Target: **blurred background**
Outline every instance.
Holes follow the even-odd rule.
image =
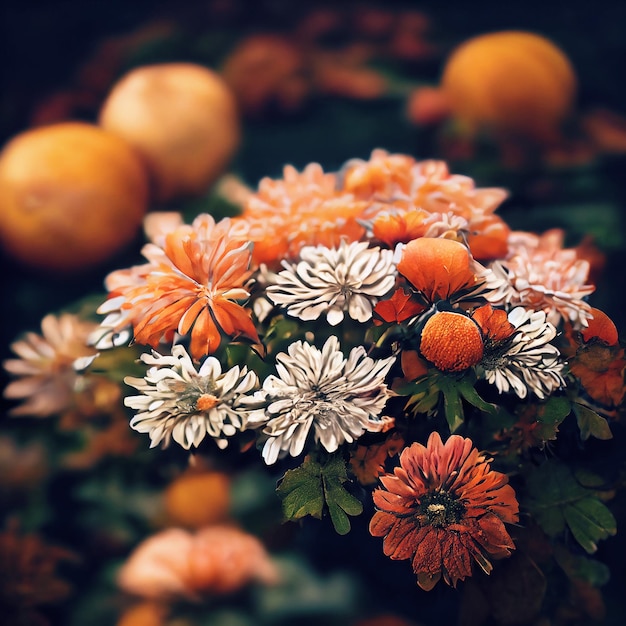
[[[513,228],[539,232],[562,227],[568,247],[582,246],[598,288],[590,301],[613,319],[623,335],[626,324],[626,94],[626,3],[615,0],[495,2],[310,1],[266,0],[133,0],[5,0],[0,11],[2,79],[0,94],[0,145],[5,146],[23,132],[70,120],[98,124],[114,87],[131,70],[153,64],[181,62],[198,64],[214,72],[233,99],[214,141],[215,154],[200,156],[211,161],[210,172],[189,187],[171,192],[153,177],[145,211],[176,210],[191,216],[203,211],[231,214],[241,185],[255,188],[262,176],[280,177],[286,163],[300,169],[312,161],[333,172],[351,158],[367,159],[374,148],[448,161],[451,172],[472,176],[479,187],[506,187],[511,196],[498,211]],[[137,511],[123,503],[129,494],[117,492],[129,469],[107,464],[91,482],[65,471],[50,484],[35,471],[3,481],[0,522],[39,532],[52,543],[84,547],[78,564],[69,564],[67,578],[80,601],[62,600],[43,611],[49,624],[114,624],[120,611],[112,599],[110,566],[145,529],[145,517],[166,478],[161,474],[150,478],[151,489],[137,488]],[[3,295],[0,358],[9,358],[11,341],[26,330],[38,331],[43,315],[70,307],[87,296],[102,296],[104,278],[110,271],[139,262],[143,236],[138,227],[92,263],[84,263],[79,253],[58,272],[44,237],[21,227],[18,204],[6,171],[0,166],[0,232],[5,231],[0,270]],[[516,41],[489,44],[452,76],[451,59],[463,41],[497,31],[528,31],[549,40],[563,56],[545,56],[540,45],[515,49]],[[602,549],[614,573],[606,595],[609,609],[601,620],[560,622],[622,624],[624,568],[617,555],[624,547],[623,539],[611,539]],[[0,435],[6,459],[46,426],[37,420],[13,421],[4,416],[11,403],[4,400]],[[357,592],[342,578],[310,585],[343,611],[340,598]],[[119,513],[90,508],[102,490],[106,473],[110,507],[121,506]],[[505,79],[481,82],[496,59],[503,61]],[[329,545],[335,565],[354,559],[342,545]],[[440,593],[425,621],[446,610],[450,595]],[[103,518],[113,531],[88,538]],[[183,457],[165,453],[163,467],[175,466]],[[101,618],[85,621],[91,605],[99,607]],[[92,559],[94,576],[84,578],[86,557]],[[238,497],[244,502],[250,486],[243,480]],[[51,445],[75,445],[51,438]],[[121,121],[137,128],[138,120]],[[519,107],[533,115],[519,115]]]

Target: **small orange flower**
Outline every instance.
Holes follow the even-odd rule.
[[[501,309],[494,309],[489,303],[475,310],[471,316],[482,331],[485,341],[496,342],[500,342],[509,338],[516,330],[514,326],[510,322],[506,311]]]
[[[351,453],[350,460],[350,468],[359,483],[363,485],[372,485],[377,481],[378,477],[385,473],[384,465],[387,459],[398,454],[404,445],[404,440],[401,434],[397,432],[393,432],[388,436],[386,440],[380,443],[367,446],[365,445],[358,445],[356,449]]]
[[[254,242],[253,258],[256,264],[264,263],[276,267],[282,259],[294,259],[304,245],[321,245],[331,248],[338,245],[343,238],[349,242],[360,240],[365,230],[357,221],[366,205],[364,201],[357,201],[349,191],[338,189],[336,174],[324,173],[319,164],[310,164],[300,173],[291,166],[285,167],[283,179],[275,180],[266,177],[260,182],[258,191],[247,199],[242,216],[238,219],[248,225],[250,240]]]
[[[377,510],[370,523],[370,531],[373,536],[384,537],[383,548],[385,555],[398,560],[411,559],[418,584],[422,589],[431,590],[442,577],[446,583],[455,586],[458,581],[472,575],[472,559],[488,574],[492,571],[491,558],[507,557],[515,546],[504,525],[518,521],[518,503],[506,475],[491,470],[489,460],[474,447],[470,439],[452,434],[444,445],[438,433],[432,432],[425,447],[416,442],[402,452],[399,467],[380,478],[383,487],[375,490],[373,496]]]
[[[380,325],[384,322],[391,323],[400,323],[412,318],[425,310],[424,306],[412,300],[411,295],[407,293],[402,289],[397,289],[389,299],[378,302],[374,309],[375,316],[373,321],[375,325]]]
[[[581,334],[585,344],[594,339],[598,340],[609,346],[613,346],[617,345],[619,338],[617,329],[614,323],[605,313],[598,309],[592,307],[590,311],[592,317],[589,319],[587,328],[582,329]]]
[[[190,353],[196,360],[215,352],[222,341],[222,333],[232,339],[245,338],[257,343],[259,338],[249,311],[237,302],[249,297],[247,283],[250,277],[251,245],[228,219],[216,224],[209,215],[201,215],[189,226],[182,226],[166,234],[162,250],[153,244],[146,244],[144,252],[150,263],[139,268],[131,281],[116,281],[116,295],[123,297],[120,307],[124,322],[133,324],[135,341],[156,348],[163,339],[170,341],[176,331],[181,335],[191,334]]]
[[[476,277],[471,265],[472,260],[468,250],[463,244],[451,240],[439,238],[421,238],[409,242],[403,250],[402,257],[397,266],[398,271],[422,294],[428,302],[433,303],[442,300],[447,300],[450,296],[463,290],[473,288],[476,284]]]
[[[420,352],[423,357],[432,363],[441,371],[458,372],[463,371],[476,364],[482,359],[484,349],[482,335],[478,326],[471,318],[462,313],[443,311],[434,313],[427,321],[422,329],[420,343]]]
[[[419,209],[400,213],[384,213],[376,217],[372,225],[372,230],[374,237],[386,244],[388,247],[392,248],[398,243],[405,243],[423,236],[428,226],[427,220],[430,216],[429,212]]]

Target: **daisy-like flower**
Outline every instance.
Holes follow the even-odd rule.
[[[516,307],[508,313],[502,310],[495,310],[488,304],[473,312],[472,317],[482,330],[484,346],[483,356],[479,368],[488,382],[495,385],[502,394],[512,390],[519,398],[525,398],[529,391],[533,392],[541,399],[545,398],[553,391],[565,385],[563,374],[564,364],[560,358],[559,350],[550,343],[557,334],[556,328],[547,320],[545,312],[528,310],[522,307]]]
[[[163,341],[172,341],[177,333],[183,336],[190,334],[190,353],[195,360],[214,353],[222,342],[222,333],[232,339],[245,338],[257,343],[259,338],[250,314],[239,302],[249,297],[248,284],[251,274],[250,266],[252,245],[245,236],[245,225],[225,219],[216,224],[211,216],[204,214],[197,217],[191,226],[185,225],[165,234],[163,249],[151,243],[144,246],[143,254],[150,262],[123,274],[116,274],[112,299],[100,308],[109,315],[103,323],[108,334],[115,334],[130,324],[133,328],[135,341],[156,348]]]
[[[271,284],[267,290],[268,297],[276,304],[284,306],[289,314],[303,320],[314,320],[325,314],[329,324],[335,326],[343,320],[345,311],[353,319],[363,323],[371,319],[373,307],[379,297],[384,295],[393,288],[395,281],[395,269],[392,250],[382,250],[378,248],[369,248],[367,242],[347,243],[344,239],[338,248],[330,249],[323,246],[302,248],[300,262],[293,265],[284,262],[285,269],[274,276],[275,284]]]
[[[3,364],[5,370],[17,378],[8,384],[4,391],[4,397],[13,400],[24,400],[23,404],[11,409],[10,414],[16,416],[24,416],[47,417],[64,411],[73,406],[76,400],[75,394],[80,387],[83,377],[82,373],[92,362],[98,354],[95,349],[87,345],[89,335],[98,325],[84,320],[75,315],[66,313],[58,316],[50,314],[44,317],[41,324],[42,334],[30,332],[10,346],[19,358],[6,360]]]
[[[301,455],[311,428],[315,439],[329,452],[335,452],[343,442],[351,443],[366,431],[376,432],[385,428],[387,422],[380,416],[391,393],[384,381],[396,357],[378,360],[367,357],[364,348],[360,346],[352,349],[347,359],[340,349],[338,339],[331,335],[321,350],[303,341],[293,342],[288,349],[288,354],[280,353],[276,356],[278,376],[271,375],[264,381],[263,389],[255,394],[254,401],[264,402],[265,408],[254,411],[247,422],[252,427],[262,427],[266,439],[262,455],[267,464],[273,464],[282,452],[295,456]]]
[[[246,394],[258,386],[258,379],[255,373],[237,365],[224,373],[217,358],[207,357],[198,371],[182,344],[172,347],[172,356],[161,355],[154,351],[150,354],[143,354],[140,359],[150,367],[144,378],[126,377],[124,382],[140,391],[142,395],[126,397],[124,404],[138,411],[129,424],[138,432],[149,433],[152,448],[162,442],[162,447],[168,447],[172,439],[185,449],[199,445],[207,435],[214,439],[219,448],[225,448],[228,443],[227,438],[244,429],[249,410],[245,407]]]
[[[594,286],[587,283],[589,272],[589,261],[578,257],[577,249],[563,249],[564,232],[556,229],[538,236],[527,233],[513,233],[509,240],[510,253],[506,259],[496,261],[490,266],[495,275],[507,282],[508,288],[499,301],[490,300],[495,304],[506,304],[511,307],[519,305],[547,312],[548,320],[557,327],[562,319],[568,320],[578,329],[585,327],[591,315],[590,306],[584,299],[594,291]]]
[[[400,454],[400,465],[392,473],[380,477],[383,487],[375,490],[373,496],[377,510],[370,523],[370,531],[373,536],[384,537],[383,548],[385,555],[398,560],[411,559],[418,585],[425,590],[431,590],[441,578],[452,587],[472,574],[472,561],[476,562],[485,573],[489,574],[493,567],[490,559],[506,557],[515,546],[504,525],[518,521],[518,502],[505,474],[490,470],[490,461],[476,449],[470,439],[452,434],[444,444],[437,432],[432,432],[426,446],[414,443]]]

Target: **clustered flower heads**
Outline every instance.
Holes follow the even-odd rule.
[[[110,294],[98,311],[105,316],[98,331],[88,333],[92,343],[102,350],[131,341],[151,349],[140,357],[147,370],[143,377],[127,376],[125,381],[134,391],[124,402],[134,412],[129,426],[149,436],[151,447],[175,444],[192,451],[241,445],[242,453],[253,439],[266,465],[291,471],[277,489],[283,498],[298,480],[313,476],[309,489],[319,488],[320,515],[328,512],[338,532],[346,532],[347,515],[357,515],[364,507],[341,486],[351,480],[371,489],[376,510],[369,527],[373,536],[383,537],[383,552],[393,559],[410,559],[420,587],[429,591],[440,579],[453,586],[472,574],[474,562],[488,575],[493,560],[508,556],[515,547],[506,525],[518,522],[518,501],[505,473],[491,469],[491,460],[476,448],[471,438],[456,433],[482,413],[519,415],[524,405],[540,406],[554,396],[580,397],[602,399],[604,408],[614,410],[624,398],[613,392],[610,408],[578,354],[605,340],[606,325],[587,301],[594,287],[588,283],[589,263],[574,249],[563,249],[563,236],[555,230],[540,236],[512,231],[494,211],[507,195],[503,190],[476,188],[472,179],[450,173],[445,164],[375,150],[369,160],[351,160],[337,173],[325,173],[318,164],[309,165],[301,173],[288,166],[281,180],[264,179],[246,199],[240,215],[218,221],[202,213],[190,225],[169,214],[150,217],[150,242],[142,249],[147,263],[111,273],[105,282]],[[55,351],[30,337],[14,346],[22,360],[5,364],[13,374],[50,380],[60,371],[72,371],[76,360],[42,374],[41,354]],[[624,353],[614,346],[606,371],[615,376]],[[307,513],[290,509],[285,499],[286,518],[297,519]],[[9,389],[10,397],[19,397],[15,389],[34,384],[17,381]],[[71,356],[89,359],[94,352],[78,352]]]

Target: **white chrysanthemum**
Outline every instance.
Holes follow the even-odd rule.
[[[227,446],[227,438],[244,429],[249,410],[244,403],[247,398],[245,394],[257,387],[259,382],[256,374],[245,367],[236,366],[223,373],[220,363],[215,357],[207,357],[198,371],[189,356],[182,344],[172,347],[172,356],[164,356],[154,352],[142,355],[141,360],[151,366],[144,378],[125,377],[125,383],[136,388],[142,395],[126,397],[125,405],[139,412],[131,419],[130,426],[138,432],[149,433],[152,448],[162,442],[166,448],[172,439],[185,449],[199,445],[206,435],[211,436],[222,450]]]
[[[489,383],[494,384],[502,394],[511,390],[521,398],[526,398],[529,389],[542,399],[549,395],[552,391],[566,385],[562,375],[564,366],[557,348],[549,343],[556,335],[556,329],[547,319],[546,312],[526,310],[522,307],[517,307],[508,313],[508,320],[517,331],[507,339],[500,342],[485,342],[485,350],[481,365],[486,379]]]
[[[95,349],[87,345],[88,335],[97,327],[94,323],[84,320],[73,314],[65,313],[58,316],[50,314],[45,316],[41,323],[42,334],[28,332],[19,340],[11,344],[11,349],[19,358],[8,359],[2,363],[5,370],[16,378],[5,387],[4,398],[15,400],[22,400],[22,404],[9,410],[11,415],[45,417],[59,413],[71,407],[75,401],[75,392],[85,384],[81,372],[87,368],[98,355]]]
[[[505,280],[508,286],[499,299],[489,299],[494,304],[503,304],[513,307],[518,305],[545,311],[549,322],[558,326],[562,318],[568,320],[578,329],[586,327],[591,316],[590,306],[584,299],[594,291],[594,286],[587,283],[589,276],[589,261],[579,258],[575,249],[562,249],[562,231],[550,231],[539,237],[528,233],[512,233],[509,243],[511,254],[508,259],[496,261],[490,266],[496,277]]]
[[[364,348],[360,346],[352,349],[347,359],[340,349],[338,339],[331,335],[321,350],[303,341],[293,342],[288,349],[288,354],[281,353],[276,356],[278,376],[271,375],[264,382],[262,390],[255,394],[255,400],[265,403],[265,408],[255,411],[250,415],[248,423],[251,427],[263,427],[263,432],[267,437],[263,450],[263,457],[268,465],[274,463],[283,452],[297,457],[303,451],[309,432],[313,428],[314,438],[329,452],[334,452],[343,442],[352,442],[365,432],[382,430],[386,423],[380,416],[391,393],[384,381],[396,357],[378,360],[367,357]]]
[[[369,247],[367,242],[348,243],[343,239],[339,247],[331,249],[323,246],[304,247],[301,251],[299,264],[282,263],[285,269],[274,277],[275,283],[268,286],[267,295],[276,304],[286,307],[288,314],[303,320],[316,320],[325,313],[329,324],[334,326],[342,321],[346,312],[353,319],[363,322],[370,320],[378,297],[383,296],[393,288],[395,281],[395,267],[393,261],[393,251]]]

